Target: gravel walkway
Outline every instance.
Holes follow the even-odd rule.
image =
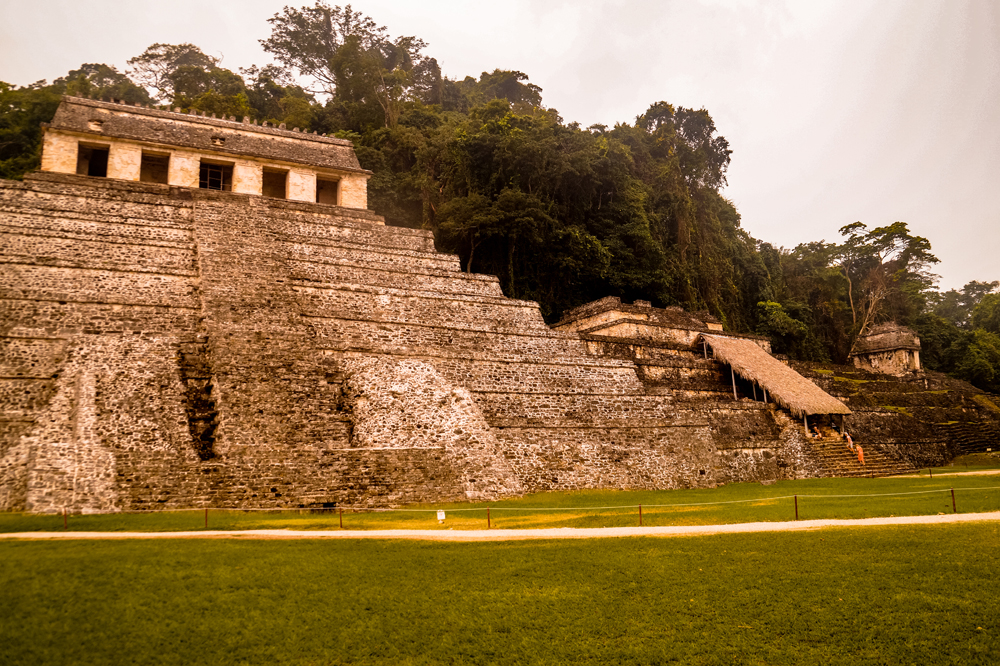
[[[935,474],[936,477],[953,476],[965,476],[988,475],[996,475],[1000,474],[1000,470],[980,470],[978,471],[957,471],[939,472]],[[919,474],[907,474],[903,475],[895,475],[890,478],[917,478],[924,475]]]
[[[729,533],[795,531],[814,530],[831,527],[856,527],[953,523],[981,521],[1000,522],[1000,511],[996,512],[841,520],[811,520],[780,522],[764,522],[699,526],[592,528],[588,529],[566,528],[514,530],[499,529],[487,530],[350,530],[325,531],[303,530],[196,531],[182,532],[29,532],[0,534],[0,539],[44,540],[89,539],[383,539],[396,539],[450,541],[493,541],[545,539],[575,539],[650,536],[662,537],[683,536],[697,536]]]

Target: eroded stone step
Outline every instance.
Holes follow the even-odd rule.
[[[0,233],[0,255],[4,256],[4,261],[44,265],[128,271],[176,273],[190,275],[196,274],[195,255],[193,246],[183,248],[114,242],[32,236],[17,234]]]
[[[439,269],[390,266],[373,267],[367,264],[345,259],[331,260],[296,260],[287,262],[295,279],[302,285],[326,288],[342,283],[355,284],[378,289],[412,287],[421,291],[444,294],[461,294],[494,297],[504,297],[499,282],[495,277]]]
[[[283,236],[283,240],[293,242],[307,239],[317,242],[327,241],[338,242],[346,242],[427,252],[435,252],[432,233],[428,232],[391,227],[333,215],[329,216],[315,213],[301,213],[293,214],[287,211],[282,211],[272,215],[273,225]]]
[[[317,260],[322,261],[338,261],[347,260],[376,268],[380,266],[406,268],[440,270],[461,273],[457,255],[382,247],[344,242],[340,243],[331,242],[327,243],[283,242],[281,246],[288,260],[297,261]]]
[[[139,242],[173,244],[179,246],[193,243],[190,226],[165,226],[150,220],[117,216],[86,215],[78,213],[64,212],[51,213],[31,209],[23,211],[0,213],[0,228],[9,230],[15,229],[28,233],[45,234],[69,238],[92,239],[111,238]]]
[[[4,321],[14,335],[23,336],[27,335],[44,337],[76,335],[80,333],[119,333],[124,332],[174,335],[197,329],[199,310],[193,307],[184,308],[164,305],[136,305],[93,302],[19,299],[7,299],[0,297],[0,320]]]
[[[157,306],[198,308],[197,288],[192,273],[179,271],[175,274],[139,271],[124,271],[95,268],[79,268],[4,263],[0,265],[0,297],[7,298],[106,303],[126,303]]]
[[[336,289],[318,289],[296,286],[294,289],[301,305],[303,315],[314,318],[338,319],[431,325],[477,330],[520,330],[527,333],[549,331],[535,302],[469,296],[417,294],[399,290],[381,292],[369,289],[353,289],[346,286]]]

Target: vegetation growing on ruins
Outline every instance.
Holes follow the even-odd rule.
[[[1000,530],[995,523],[824,530],[805,533],[740,534],[690,538],[480,543],[277,541],[221,541],[9,542],[0,544],[0,599],[6,620],[0,624],[0,659],[3,663],[146,664],[301,664],[752,663],[787,664],[992,663],[1000,648],[1000,580],[995,576]]]
[[[903,221],[872,229],[859,222],[842,227],[840,242],[815,241],[784,249],[754,238],[741,228],[739,211],[721,194],[732,153],[708,112],[656,102],[632,122],[582,127],[543,105],[542,90],[525,73],[498,69],[458,81],[444,77],[427,44],[416,36],[392,37],[369,16],[317,0],[313,6],[287,7],[270,20],[271,35],[261,43],[276,62],[233,72],[193,44],[154,44],[129,61],[125,74],[105,64],[86,64],[51,83],[43,81],[19,88],[0,81],[0,178],[17,178],[39,166],[42,122],[51,119],[61,94],[84,95],[266,121],[353,140],[361,164],[375,173],[369,184],[369,205],[394,225],[433,229],[439,249],[457,253],[467,271],[498,275],[507,296],[538,301],[547,320],[554,321],[568,308],[608,295],[712,312],[732,331],[761,333],[772,337],[775,351],[802,360],[845,362],[858,336],[876,323],[893,320],[919,331],[924,365],[969,381],[983,389],[1000,393],[1000,282],[970,282],[961,290],[936,290],[930,239],[912,235]]]

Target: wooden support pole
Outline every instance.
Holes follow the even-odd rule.
[[[809,433],[807,416],[805,413],[803,416],[804,422],[804,426],[805,434],[807,438],[809,437]]]
[[[703,339],[703,351],[704,357],[707,361],[707,344]]]
[[[734,400],[737,400],[737,394],[735,380],[735,373],[733,368],[731,365],[731,372],[732,382],[733,388]]]
[[[768,401],[767,393],[766,388],[762,387],[764,402],[767,403]]]
[[[754,401],[757,401],[756,382],[753,382],[752,387],[753,385],[753,397]]]

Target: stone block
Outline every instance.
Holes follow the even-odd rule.
[[[108,160],[107,177],[122,180],[139,181],[142,155],[142,151],[140,145],[122,142],[111,142]]]
[[[78,146],[76,137],[53,131],[45,131],[43,137],[43,146],[41,170],[60,173],[75,174],[77,169]]]

